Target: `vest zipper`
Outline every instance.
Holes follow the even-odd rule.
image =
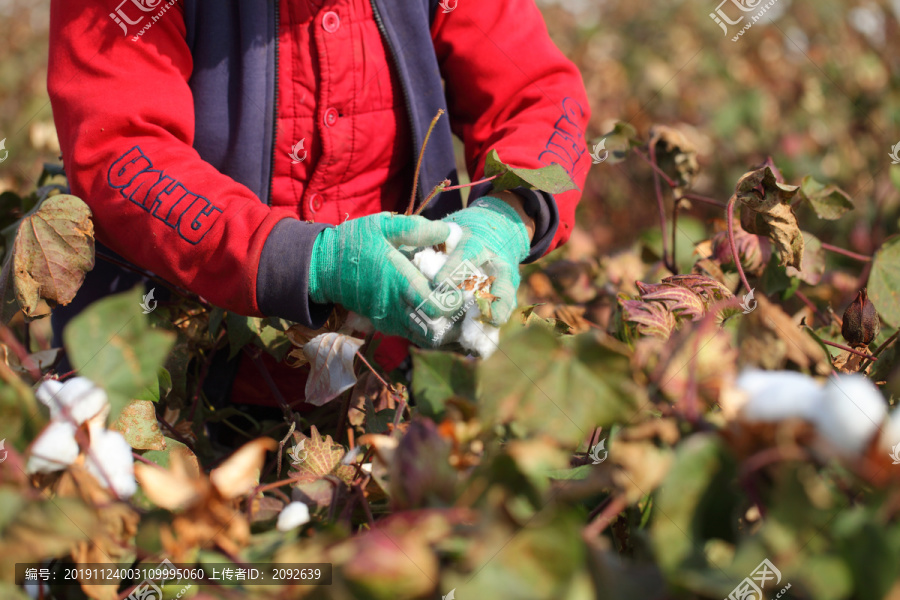
[[[276,155],[277,131],[278,105],[279,90],[278,86],[279,66],[279,45],[280,23],[280,0],[274,0],[274,72],[273,115],[270,172],[269,185],[267,203],[270,207],[272,203],[273,185]]]
[[[412,105],[407,87],[404,82],[400,71],[398,55],[391,39],[388,35],[382,17],[376,4],[376,0],[370,0],[376,23],[380,33],[388,46],[395,65],[403,93],[413,141],[413,165],[420,149],[420,144],[417,133],[415,123],[412,116]],[[417,204],[424,200],[424,196],[421,190],[424,190],[423,183],[420,177],[419,187],[416,191]]]

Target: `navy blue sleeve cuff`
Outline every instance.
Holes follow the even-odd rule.
[[[261,254],[257,278],[257,304],[263,315],[283,318],[316,329],[323,327],[334,305],[313,303],[309,297],[309,272],[314,241],[320,232],[331,225],[306,223],[295,219],[285,218],[277,223],[268,236]]]
[[[530,251],[523,263],[531,263],[542,257],[549,249],[559,225],[559,215],[557,206],[554,196],[546,192],[519,187],[511,190],[523,199],[523,206],[525,213],[535,221],[535,232]],[[468,204],[481,197],[490,195],[492,183],[487,182],[472,187],[469,198]]]

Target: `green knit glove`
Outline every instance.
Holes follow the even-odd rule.
[[[480,198],[464,209],[445,217],[442,221],[458,223],[463,232],[462,237],[443,268],[436,274],[435,281],[440,282],[449,277],[466,261],[496,278],[491,287],[491,293],[499,298],[491,306],[491,323],[498,327],[508,320],[517,303],[516,294],[520,282],[519,263],[529,255],[530,242],[526,228],[516,211],[507,203],[494,197],[486,196]]]
[[[451,230],[446,223],[428,220],[418,216],[404,216],[383,212],[346,222],[333,228],[323,230],[314,241],[310,268],[309,295],[316,303],[335,303],[370,319],[376,330],[389,335],[399,335],[416,342],[425,342],[421,328],[410,315],[420,310],[434,320],[451,313],[439,303],[425,301],[433,293],[431,282],[398,250],[398,246],[425,247],[443,243]]]

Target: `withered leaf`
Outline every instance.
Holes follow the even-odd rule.
[[[316,406],[321,406],[337,397],[355,384],[357,380],[354,370],[354,361],[357,351],[363,346],[363,340],[339,333],[331,332],[319,335],[304,346],[303,351],[311,366],[311,371],[306,383],[305,401]]]
[[[761,168],[747,173],[741,177],[736,186],[735,191],[737,198],[747,210],[741,211],[741,225],[747,232],[768,237],[772,241],[779,256],[781,265],[801,268],[804,246],[804,240],[797,221],[790,204],[791,200],[798,192],[799,186],[789,185],[779,182],[770,165],[766,165]]]
[[[83,282],[85,274],[94,267],[94,232],[90,208],[76,196],[62,194],[50,197],[33,213],[23,218],[17,233],[13,253],[13,267],[16,298],[25,315],[30,318],[39,318],[47,315],[40,310],[40,301],[45,299],[51,307],[70,303]]]
[[[661,170],[676,182],[678,188],[689,188],[699,171],[696,147],[689,142],[682,132],[672,127],[661,125],[654,125],[650,131],[650,146],[654,147],[657,163]]]

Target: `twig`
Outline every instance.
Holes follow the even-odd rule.
[[[654,169],[654,174],[653,178],[659,216],[662,248],[662,257],[663,265],[674,274],[677,273],[669,261],[669,255],[668,242],[666,236],[666,225],[665,206],[660,183],[660,176],[661,172],[656,165],[655,145],[651,145],[649,149],[650,153],[650,162]],[[667,182],[671,187],[675,187],[674,182],[666,176]]]
[[[721,208],[726,208],[726,203],[721,202],[712,198],[688,192],[682,193],[682,198],[703,203]]]
[[[450,186],[451,181],[446,179],[442,182],[438,184],[426,198],[420,207],[415,211],[414,215],[420,215],[427,207],[432,199],[442,192],[461,189],[477,185],[494,180],[499,176],[494,174],[494,176],[477,181],[454,186]]]
[[[462,184],[454,186],[449,186],[444,188],[443,191],[448,191],[466,188],[475,186],[484,183],[492,181],[500,175],[495,175],[493,176],[476,181],[465,184]]]
[[[674,203],[672,220],[671,243],[671,253],[673,273],[678,275],[676,259],[677,235],[676,237],[678,216],[681,200],[677,198]]]
[[[669,186],[673,188],[677,187],[677,183],[673,180],[663,171],[655,164],[655,161],[652,161],[639,150],[636,147],[633,151],[653,168],[653,170],[661,176],[666,182]],[[651,149],[651,153],[655,155],[655,151]]]
[[[371,511],[369,504],[364,491],[362,488],[361,484],[354,484],[353,489],[358,497],[360,502],[363,507],[366,517],[368,523],[370,527],[374,527],[374,518]]]
[[[133,458],[138,461],[151,466],[155,467],[159,469],[165,470],[165,468],[160,465],[149,460],[133,451],[132,452]]]
[[[621,512],[627,508],[627,502],[623,496],[614,496],[596,518],[582,532],[583,539],[590,544]]]
[[[357,355],[363,363],[381,383],[393,393],[393,387],[383,379],[365,357],[357,350]]]
[[[809,308],[813,311],[813,316],[818,318],[822,321],[823,325],[827,325],[830,323],[830,319],[826,318],[810,299],[804,294],[798,290],[796,290],[794,295]]]
[[[741,281],[747,291],[752,291],[748,282],[741,263],[734,236],[734,208],[737,198],[736,194],[731,196],[726,206],[727,231],[734,262],[738,271]]]
[[[209,351],[209,355],[205,361],[198,377],[197,385],[190,411],[188,415],[188,421],[193,422],[194,418],[199,402],[204,383],[220,343],[227,333],[222,327],[213,346]]]
[[[281,473],[282,461],[282,456],[284,451],[284,447],[288,439],[293,433],[296,427],[296,422],[292,420],[289,430],[281,441],[279,445],[279,451],[277,457],[277,468],[276,472],[279,476]]]
[[[872,353],[873,357],[877,357],[891,344],[896,341],[900,333],[900,329],[898,329],[883,343]],[[860,368],[860,372],[865,372],[865,370],[869,365],[871,361],[862,364]]]
[[[822,242],[821,247],[825,250],[839,254],[863,262],[872,262],[872,257],[860,254],[829,244]]]
[[[869,360],[873,362],[878,360],[875,356],[856,350],[845,345],[821,339],[820,340],[823,344],[844,350],[861,357]]]
[[[425,150],[430,137],[439,119],[445,112],[443,109],[439,109],[436,115],[432,120],[425,137],[419,154],[414,174],[413,188],[409,204],[405,214],[409,217],[412,213],[417,195],[418,185],[418,181]]]
[[[174,439],[180,442],[192,450],[193,450],[193,444],[173,427],[173,426],[166,421],[163,417],[157,416],[159,423],[166,427],[172,435]]]

